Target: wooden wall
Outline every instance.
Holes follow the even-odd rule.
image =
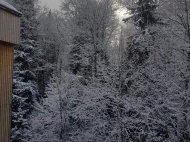
[[[13,45],[0,42],[0,142],[10,142],[10,138],[11,120],[12,94],[12,83],[13,69],[14,51]]]
[[[14,45],[19,44],[20,40],[20,17],[11,13],[0,8],[0,142],[10,142],[11,128],[11,120],[12,100],[12,89],[13,69],[14,49]]]
[[[2,9],[0,9],[0,41],[2,41],[14,44],[19,44],[20,40],[20,17],[17,16]]]

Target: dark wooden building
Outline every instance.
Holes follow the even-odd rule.
[[[0,0],[0,142],[10,142],[11,122],[12,92],[12,82],[13,70],[14,50],[14,46],[20,43],[20,19],[21,13],[9,4],[7,2]]]

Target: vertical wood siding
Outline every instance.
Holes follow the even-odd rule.
[[[4,11],[6,10],[0,9],[0,41],[2,41],[14,44],[19,44],[20,40],[20,17],[16,16],[11,13]]]
[[[10,45],[3,43],[0,42],[0,142],[10,142],[10,135],[11,121],[11,117],[12,91],[12,85],[13,67],[14,49],[12,45]]]

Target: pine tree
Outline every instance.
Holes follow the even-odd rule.
[[[135,2],[134,5],[128,7],[128,9],[130,12],[130,13],[132,16],[123,20],[126,22],[131,19],[134,23],[134,25],[138,27],[142,30],[143,30],[149,25],[151,25],[156,24],[160,22],[160,18],[156,17],[155,12],[155,11],[158,6],[158,4],[156,0],[139,0]]]
[[[80,35],[74,37],[73,40],[73,44],[71,49],[70,54],[69,64],[71,72],[74,74],[84,75],[84,76],[88,77],[92,76],[92,69],[90,51],[89,47],[85,44],[88,44],[88,38],[84,35],[80,34]]]
[[[27,136],[25,132],[29,127],[29,125],[28,118],[34,108],[32,106],[36,100],[39,99],[38,89],[36,81],[36,77],[34,73],[34,69],[37,65],[36,62],[37,62],[35,58],[34,57],[35,52],[36,52],[37,45],[36,38],[37,40],[36,29],[37,24],[36,17],[36,11],[34,5],[34,1],[28,0],[14,0],[12,3],[18,10],[22,12],[21,25],[21,41],[20,45],[16,46],[15,49],[15,58],[13,82],[13,101],[12,112],[13,110],[12,119],[12,142],[21,142],[26,140],[29,136]]]
[[[45,97],[45,89],[48,82],[50,78],[50,76],[54,69],[57,61],[58,48],[60,47],[59,40],[57,37],[55,25],[55,18],[51,10],[45,8],[43,12],[41,12],[38,20],[39,20],[38,30],[39,34],[38,40],[39,44],[39,57],[40,59],[39,66],[36,70],[37,80],[39,89],[39,93],[44,97]]]

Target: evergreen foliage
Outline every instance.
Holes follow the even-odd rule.
[[[37,61],[34,57],[35,53],[37,49],[37,45],[36,38],[37,40],[36,29],[37,28],[36,11],[34,5],[34,1],[26,0],[25,1],[19,0],[14,0],[16,1],[12,1],[12,3],[18,10],[22,12],[21,25],[21,41],[20,45],[16,46],[15,49],[15,55],[13,82],[13,101],[12,108],[13,112],[12,117],[12,134],[11,138],[12,142],[20,142],[25,141],[28,137],[29,139],[29,135],[26,134],[26,130],[30,128],[30,123],[28,122],[29,118],[29,116],[31,113],[33,109],[33,104],[40,98],[36,81],[36,76],[34,72],[34,69],[37,65]]]
[[[134,25],[138,27],[142,30],[143,30],[149,25],[157,24],[160,23],[160,17],[157,17],[155,13],[155,11],[158,6],[158,2],[155,0],[138,0],[136,1],[135,1],[134,5],[133,5],[129,7],[128,8],[129,12],[130,11],[131,16],[128,18],[124,19],[125,23],[126,22],[131,19],[134,23]]]
[[[87,78],[92,77],[92,59],[91,52],[92,52],[88,46],[90,46],[88,39],[88,37],[84,35],[80,34],[79,36],[75,36],[73,39],[73,44],[72,46],[69,55],[70,53],[69,63],[70,69],[73,74],[83,75],[87,77]]]
[[[35,69],[36,74],[37,78],[37,81],[39,89],[39,93],[40,93],[42,97],[45,97],[45,90],[46,86],[49,81],[50,77],[52,73],[55,69],[54,69],[58,59],[58,49],[60,46],[59,42],[57,38],[57,34],[55,30],[55,19],[53,13],[48,9],[44,9],[44,11],[39,14],[38,22],[39,20],[38,29],[38,41],[39,45],[38,54],[37,58],[40,59],[38,68]]]

